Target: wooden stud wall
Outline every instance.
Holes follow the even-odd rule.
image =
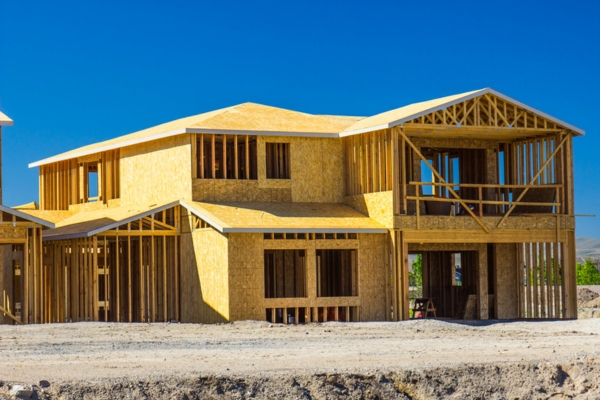
[[[576,296],[573,283],[574,276],[573,271],[574,267],[570,252],[570,243],[531,242],[517,244],[516,261],[519,292],[519,318],[575,318],[577,313],[576,306]]]
[[[234,179],[257,180],[257,136],[249,136],[206,134],[197,134],[193,140],[193,157],[195,168],[193,168],[193,177],[200,179]]]
[[[180,319],[179,276],[179,211],[177,207],[127,224],[116,229],[91,237],[75,239],[41,242],[40,229],[31,229],[25,248],[25,259],[23,271],[23,311],[23,323],[35,323],[91,321],[130,322],[163,322]]]
[[[98,179],[98,201],[105,204],[110,200],[120,198],[120,163],[119,150],[113,150],[82,158],[81,160],[73,159],[40,166],[39,184],[40,188],[40,210],[68,210],[70,205],[85,203],[89,201],[87,188],[88,182],[88,171],[97,165]]]
[[[346,195],[350,196],[354,195],[393,190],[393,160],[394,141],[391,130],[387,129],[381,131],[369,132],[344,138],[345,148],[345,161]]]

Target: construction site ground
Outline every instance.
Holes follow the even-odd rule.
[[[13,384],[32,385],[43,379],[50,382],[50,387],[38,392],[40,398],[77,399],[141,398],[152,399],[239,398],[285,398],[324,399],[329,398],[472,399],[568,399],[600,399],[600,318],[568,321],[460,322],[436,320],[414,320],[401,322],[351,323],[326,323],[302,325],[285,325],[248,321],[217,325],[153,323],[123,324],[89,322],[20,326],[0,325],[0,397],[7,397]]]

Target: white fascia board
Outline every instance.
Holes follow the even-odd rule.
[[[15,123],[11,120],[12,121],[0,121],[0,126],[13,126],[14,124]]]
[[[179,200],[171,203],[149,210],[120,221],[118,221],[97,229],[89,231],[70,234],[51,236],[46,236],[42,235],[42,241],[48,241],[70,239],[86,237],[91,237],[98,234],[117,227],[128,223],[162,211],[171,208],[180,204]]]
[[[340,138],[359,134],[368,132],[381,130],[389,128],[391,126],[388,124],[381,124],[383,125],[378,125],[373,127],[365,128],[352,131],[344,132],[340,133],[339,136]]]
[[[178,129],[180,130],[171,131],[142,138],[137,138],[121,142],[109,144],[91,149],[82,150],[82,151],[71,154],[60,156],[54,156],[29,164],[28,167],[31,168],[47,164],[66,160],[97,153],[104,151],[112,150],[142,143],[187,133],[186,129]]]
[[[22,218],[40,225],[50,228],[55,228],[55,224],[51,222],[30,215],[19,211],[3,205],[0,205],[0,210],[20,218]]]
[[[200,218],[217,230],[222,233],[224,233],[224,228],[221,223],[217,223],[211,218],[185,203],[185,202],[180,200],[179,202],[181,206],[182,206],[195,215],[199,218]]]
[[[162,211],[179,205],[179,200],[171,203],[149,210],[125,219],[120,221],[115,222],[106,226],[88,232],[88,236],[92,236],[128,223]]]
[[[341,133],[340,137],[350,136],[367,132],[386,129],[403,124],[403,123],[437,111],[446,109],[448,107],[488,93],[491,89],[488,88],[482,89],[468,95],[459,98],[425,110],[388,123],[369,128],[365,128],[358,130],[350,131]]]
[[[224,228],[222,232],[225,233],[351,233],[378,234],[387,233],[388,229],[381,228],[307,228]]]
[[[297,137],[340,138],[339,134],[335,133],[298,132],[261,131],[231,130],[205,129],[191,128],[184,128],[141,138],[137,138],[125,141],[106,145],[84,150],[71,154],[60,156],[54,156],[31,163],[27,166],[30,168],[84,156],[97,153],[139,144],[151,141],[187,133],[200,133],[217,134],[240,135],[274,136]]]
[[[529,111],[563,126],[572,130],[582,135],[585,135],[585,131],[568,123],[561,120],[527,105],[501,93],[490,88],[491,89],[487,89],[490,93],[516,105],[528,110]]]
[[[216,134],[239,135],[264,136],[300,137],[307,137],[330,138],[338,138],[341,136],[337,133],[329,133],[307,132],[294,132],[272,131],[235,130],[211,129],[197,128],[187,128],[185,133],[199,133]]]

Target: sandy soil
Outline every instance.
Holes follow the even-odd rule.
[[[4,382],[0,396],[14,383],[30,385],[44,379],[53,384],[39,397],[52,398],[266,398],[410,398],[415,399],[458,398],[569,398],[600,399],[600,318],[574,321],[456,323],[437,320],[417,320],[395,323],[331,323],[290,326],[248,321],[217,325],[80,323],[18,326],[0,326],[0,380]]]

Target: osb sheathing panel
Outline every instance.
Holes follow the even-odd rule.
[[[221,202],[233,201],[238,202],[292,202],[291,187],[269,187],[270,183],[260,188],[258,180],[242,180],[198,179],[193,179],[193,201]]]
[[[69,211],[74,211],[78,212],[83,211],[92,211],[109,208],[108,207],[108,205],[103,203],[104,202],[87,202],[89,203],[73,204],[69,205]]]
[[[181,234],[181,275],[180,279],[181,317],[182,322],[213,323],[228,321],[230,317],[229,308],[228,240],[226,236],[211,228],[197,230],[190,234]]]
[[[264,320],[266,316],[266,308],[298,307],[349,306],[361,306],[361,321],[385,320],[385,272],[387,267],[386,246],[386,234],[360,234],[356,240],[264,240],[262,234],[232,234],[228,235],[229,239],[230,319],[235,320],[253,319]],[[264,299],[264,249],[302,249],[306,251],[306,282],[307,298]],[[316,249],[358,249],[358,297],[330,298],[316,298]]]
[[[193,179],[193,201],[222,202],[324,202],[343,202],[343,143],[340,139],[310,138],[271,137],[257,136],[257,180],[232,179]],[[266,178],[266,142],[290,143],[290,180],[274,180]]]
[[[464,230],[474,230],[481,229],[479,225],[470,215],[460,216],[448,216],[420,215],[420,229],[424,230],[431,229]],[[533,215],[525,216],[511,216],[506,219],[500,229],[544,230],[555,230],[557,225],[557,217],[553,216],[537,216]],[[402,216],[394,216],[394,227],[397,229],[416,229],[416,216],[412,215]],[[502,217],[485,216],[480,218],[486,227],[490,229],[496,229],[497,225],[501,221]],[[574,217],[560,217],[560,230],[574,230]]]
[[[382,321],[386,319],[386,266],[389,258],[386,253],[386,244],[387,238],[385,234],[358,234],[359,246],[358,262],[359,268],[359,295],[361,299],[361,321]]]
[[[190,135],[184,134],[177,136],[123,148],[121,150],[120,170],[121,174],[121,198],[122,204],[154,204],[161,201],[183,198],[188,198],[192,196],[191,182],[192,178],[191,171],[191,152]]]
[[[388,228],[394,228],[393,199],[393,192],[391,191],[382,192],[370,193],[352,196],[346,196],[344,199],[344,203],[366,215]]]
[[[512,243],[494,245],[495,269],[495,295],[496,319],[510,319],[519,317],[519,299],[517,274],[518,268],[516,264],[516,244]]]
[[[290,143],[292,198],[292,202],[343,202],[344,192],[344,181],[343,176],[344,172],[343,159],[343,141],[338,139],[304,138],[293,138]]]
[[[272,202],[260,203],[225,203],[217,204],[211,203],[189,202],[189,206],[194,208],[198,213],[212,220],[217,221],[224,227],[273,229],[277,228],[294,229],[346,229],[351,231],[365,229],[384,229],[380,224],[350,207],[339,203],[322,203],[317,205],[313,203],[276,203]]]
[[[229,282],[230,304],[230,320],[242,320],[246,319],[261,320],[265,320],[265,312],[262,305],[264,297],[264,253],[262,244],[263,240],[263,234],[229,234],[229,246],[228,250],[229,258]]]

